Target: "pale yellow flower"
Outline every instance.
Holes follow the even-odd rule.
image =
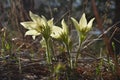
[[[57,39],[60,38],[60,35],[62,32],[63,31],[62,28],[61,28],[57,26],[53,26],[52,29],[52,34],[51,35],[52,37]]]
[[[47,21],[45,17],[43,16],[41,17],[35,14],[34,15],[31,11],[29,12],[30,18],[33,20],[31,21],[23,22],[19,23],[24,26],[24,28],[28,29],[28,31],[24,34],[27,35],[32,35],[33,39],[36,39],[34,38],[42,33],[42,31],[45,31],[43,30],[47,28],[44,27],[52,27],[53,25],[53,19],[51,19]]]
[[[71,41],[68,30],[68,27],[64,20],[64,18],[61,22],[62,27],[54,26],[52,28],[52,32],[51,37],[52,37],[58,40],[62,41],[65,46],[68,52],[69,51],[70,51],[72,46]]]
[[[61,21],[62,27],[57,26],[53,26],[52,29],[52,34],[51,35],[53,38],[60,39],[62,38],[62,34],[63,35],[67,36],[68,34],[68,27],[65,22],[64,19]]]
[[[93,22],[95,18],[92,18],[87,24],[87,20],[84,12],[83,14],[79,22],[79,24],[77,20],[72,17],[71,19],[74,24],[75,27],[78,32],[82,32],[85,33],[89,31],[92,27]]]

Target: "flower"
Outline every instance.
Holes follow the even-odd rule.
[[[67,49],[69,47],[71,50],[72,43],[71,45],[71,40],[69,36],[68,27],[64,20],[64,18],[61,22],[62,28],[57,26],[53,26],[52,31],[51,37],[52,37],[63,42]]]
[[[35,14],[34,14],[30,11],[29,13],[30,17],[32,20],[33,21],[22,22],[19,24],[23,25],[24,29],[25,28],[29,30],[24,34],[27,35],[32,35],[33,39],[36,39],[34,38],[42,33],[44,32],[42,31],[46,31],[43,29],[48,29],[45,27],[52,27],[53,25],[53,18],[47,21],[45,17],[43,16],[41,17]]]
[[[72,21],[75,27],[78,32],[81,32],[85,33],[89,31],[92,27],[93,22],[95,18],[93,18],[87,23],[86,17],[84,12],[78,24],[77,20],[72,17],[71,18]]]
[[[51,36],[56,39],[62,39],[62,35],[67,36],[68,36],[68,27],[65,22],[64,19],[61,21],[62,27],[62,28],[58,26],[53,26],[52,28],[52,32]]]
[[[62,28],[61,28],[57,26],[53,26],[52,28],[52,32],[51,36],[56,39],[60,38],[60,35],[62,32],[63,31]]]

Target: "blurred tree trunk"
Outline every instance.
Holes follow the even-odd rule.
[[[29,15],[29,11],[32,11],[33,13],[34,9],[34,0],[19,0],[20,2],[19,1],[20,5],[19,3],[20,14],[19,23],[25,21],[30,20]],[[23,37],[24,40],[25,28],[24,30],[23,26],[19,25],[19,29]],[[31,39],[28,37],[26,37],[26,39]]]
[[[120,0],[115,0],[115,8],[116,6],[115,11],[115,19],[114,20],[115,22],[120,21]]]
[[[116,26],[115,25],[112,32],[113,34],[113,39],[112,37],[113,40],[112,41],[114,42],[115,50],[115,55],[116,53],[115,58],[116,56],[115,63],[115,72],[116,80],[120,80],[119,74],[120,72],[120,68],[119,68],[117,55],[120,54],[120,4],[120,0],[115,0],[115,13],[114,24],[118,22],[119,22]]]
[[[22,0],[24,9],[28,12],[34,10],[34,0]]]
[[[3,18],[2,13],[4,13],[4,10],[2,2],[0,0],[0,31],[3,27],[1,21],[2,23],[2,16]]]
[[[31,11],[35,10],[34,9],[34,0],[10,0],[11,5],[11,9],[9,17],[11,25],[11,29],[15,31],[17,31],[21,33],[24,38],[24,34],[25,30],[23,27],[24,26],[19,25],[21,24],[19,23],[27,20],[31,20],[29,18],[28,12]]]
[[[113,41],[115,45],[115,52],[116,54],[120,54],[120,23],[116,25],[113,30],[112,33],[115,32],[113,37]],[[114,23],[116,23],[120,21],[120,4],[119,0],[115,0],[115,14]]]

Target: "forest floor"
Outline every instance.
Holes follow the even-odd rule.
[[[22,42],[19,46],[19,51],[14,51],[13,54],[8,54],[2,57],[0,57],[0,80],[120,80],[120,60],[119,58],[117,70],[116,72],[116,67],[114,63],[110,57],[109,62],[107,58],[108,57],[104,57],[98,58],[93,55],[88,55],[85,51],[84,54],[81,54],[81,58],[78,59],[77,67],[70,69],[67,65],[66,61],[66,57],[65,53],[63,53],[59,55],[56,56],[56,59],[53,59],[53,64],[50,65],[46,64],[45,58],[44,57],[45,49],[43,48],[38,49],[37,43],[36,45],[37,47],[33,46],[35,47],[31,46],[32,48],[27,48],[25,47],[32,43],[28,43]],[[59,70],[58,74],[57,76],[54,72],[55,66],[56,66],[60,63],[61,63],[63,67]],[[36,53],[30,51],[32,50],[36,50]],[[35,45],[34,43],[33,45]],[[24,43],[26,44],[23,44]]]

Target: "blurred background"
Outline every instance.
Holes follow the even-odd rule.
[[[13,31],[19,32],[21,35],[22,37],[24,34],[24,30],[22,26],[21,28],[20,22],[30,20],[28,12],[31,11],[36,14],[41,15],[47,16],[45,17],[48,19],[54,17],[54,22],[59,25],[60,20],[63,18],[65,18],[68,22],[68,24],[71,30],[72,29],[74,28],[71,25],[71,21],[69,19],[70,17],[74,17],[78,19],[80,18],[82,13],[85,12],[87,15],[88,19],[94,17],[94,15],[92,5],[92,0],[0,0],[0,28],[5,27],[6,27]],[[100,16],[103,21],[104,26],[105,28],[108,27],[116,22],[120,20],[120,5],[119,0],[95,0],[96,5]]]
[[[54,24],[57,25],[61,25],[60,22],[63,17],[66,21],[69,27],[70,32],[72,29],[74,33],[74,27],[70,19],[72,17],[77,18],[75,19],[79,20],[83,12],[85,12],[88,20],[94,17],[96,17],[95,15],[95,11],[97,10],[99,15],[102,22],[103,31],[107,30],[108,28],[120,20],[120,4],[119,0],[0,0],[0,29],[5,28],[6,28],[8,32],[7,36],[8,36],[11,38],[17,38],[15,37],[22,39],[26,39],[26,38],[30,39],[31,37],[32,36],[26,37],[24,36],[26,29],[22,28],[24,27],[20,25],[20,22],[27,21],[31,20],[29,16],[29,11],[31,11],[36,14],[41,15],[39,16],[43,15],[48,19],[54,18]],[[96,19],[94,23],[93,30],[92,29],[91,34],[97,35],[98,36],[101,32],[99,27],[99,22],[97,23]],[[94,9],[95,5],[97,9],[96,10]],[[76,33],[74,34],[72,34],[73,36],[77,34]]]

